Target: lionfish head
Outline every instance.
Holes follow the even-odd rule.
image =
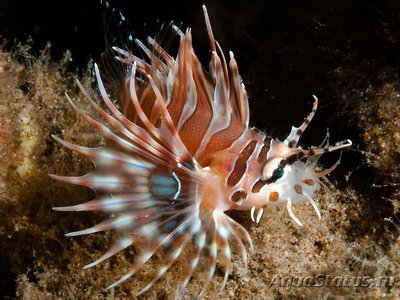
[[[321,180],[326,178],[325,176],[335,169],[340,162],[340,157],[337,162],[328,169],[322,170],[317,166],[318,159],[325,153],[348,147],[353,143],[349,140],[340,142],[333,146],[328,146],[329,132],[319,147],[313,147],[309,149],[303,149],[297,145],[300,137],[313,117],[317,108],[318,100],[314,95],[314,102],[312,111],[300,127],[292,127],[291,131],[287,138],[282,142],[278,140],[271,140],[269,151],[267,153],[266,162],[263,168],[262,175],[262,180],[265,184],[260,192],[267,197],[267,202],[268,206],[274,206],[286,203],[289,214],[295,222],[302,226],[301,222],[295,216],[292,211],[292,204],[298,202],[308,200],[314,208],[319,218],[321,217],[319,210],[313,198],[324,184]]]

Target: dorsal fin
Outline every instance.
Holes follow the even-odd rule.
[[[138,69],[137,81],[138,83],[136,92],[144,112],[153,125],[158,126],[160,115],[160,111],[153,90],[145,78],[150,75],[161,94],[173,121],[183,142],[190,152],[203,166],[208,165],[213,154],[229,147],[242,133],[248,127],[249,112],[247,95],[240,77],[235,59],[231,51],[229,65],[220,47],[214,38],[206,9],[203,6],[207,29],[211,46],[211,60],[208,73],[203,69],[193,49],[191,31],[189,27],[184,33],[173,25],[171,26],[180,39],[177,56],[173,57],[154,39],[149,37],[146,44],[134,38],[135,43],[148,58],[142,58],[120,47],[113,47],[115,59],[125,64],[128,70],[135,61]],[[132,108],[129,89],[129,77],[125,75],[125,81],[121,84],[120,94],[121,104],[123,113],[133,122],[143,126]]]

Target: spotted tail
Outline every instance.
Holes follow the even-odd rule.
[[[105,146],[98,148],[88,148],[75,145],[54,136],[56,140],[66,147],[91,159],[96,167],[93,172],[80,177],[50,176],[61,181],[86,186],[96,191],[96,199],[85,203],[72,206],[53,208],[58,211],[101,211],[109,214],[113,217],[90,228],[65,234],[69,236],[77,236],[115,229],[122,236],[105,254],[83,268],[90,268],[107,259],[133,244],[140,245],[136,259],[129,272],[108,287],[112,288],[123,282],[140,270],[155,253],[162,259],[154,278],[139,294],[148,290],[172,265],[185,250],[191,251],[189,267],[177,295],[183,291],[193,274],[204,251],[209,250],[210,266],[200,296],[204,293],[210,283],[215,271],[218,250],[221,250],[221,261],[226,269],[223,286],[226,282],[231,268],[231,248],[240,252],[246,263],[247,253],[244,240],[251,244],[249,236],[244,228],[223,213],[217,201],[212,208],[204,204],[204,199],[210,188],[205,192],[205,182],[210,180],[207,170],[202,168],[182,142],[161,95],[151,76],[146,78],[155,96],[161,115],[158,126],[152,123],[143,111],[136,94],[136,63],[133,62],[130,73],[130,96],[132,100],[132,106],[142,125],[140,126],[131,121],[115,107],[105,90],[97,65],[95,71],[102,97],[112,116],[95,103],[78,81],[78,86],[85,97],[102,118],[108,123],[109,128],[87,115],[67,96],[68,100],[77,113],[102,135],[105,141]]]

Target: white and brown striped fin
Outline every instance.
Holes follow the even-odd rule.
[[[185,231],[199,222],[197,188],[201,181],[200,169],[196,161],[181,142],[164,103],[160,103],[161,118],[159,127],[155,127],[142,112],[139,104],[133,105],[146,128],[144,129],[133,123],[117,110],[105,91],[97,66],[95,68],[100,91],[103,99],[113,115],[110,115],[97,105],[79,83],[78,84],[82,92],[94,108],[115,131],[112,131],[107,127],[86,114],[67,96],[68,100],[76,111],[105,138],[105,146],[98,148],[88,148],[75,145],[54,136],[56,140],[66,147],[90,158],[96,166],[95,171],[80,177],[50,176],[61,181],[90,187],[96,191],[97,198],[89,202],[68,207],[58,207],[53,209],[60,211],[101,211],[114,214],[113,217],[87,229],[69,233],[66,236],[77,236],[107,230],[115,230],[122,233],[122,237],[108,252],[85,268],[91,267],[110,257],[136,242],[153,245],[153,253],[171,240],[178,241],[178,249],[183,248],[185,243],[180,240],[179,229]],[[131,93],[132,98],[136,98],[135,77],[135,63],[132,67]],[[138,262],[143,261],[151,249],[147,249],[146,253],[138,255]],[[160,94],[154,84],[150,83],[156,96]],[[165,240],[166,235],[171,236]]]
[[[201,204],[208,195],[202,192],[202,186],[205,179],[199,164],[186,147],[179,135],[162,95],[151,75],[147,74],[141,79],[149,81],[148,85],[155,97],[161,117],[156,124],[150,121],[149,117],[143,110],[144,103],[139,102],[136,85],[136,61],[131,67],[129,86],[131,105],[141,126],[130,120],[116,108],[106,91],[97,65],[95,65],[95,72],[101,96],[111,114],[109,114],[94,101],[78,81],[78,86],[85,97],[109,127],[89,116],[77,106],[67,94],[68,100],[77,113],[102,135],[105,141],[105,146],[97,148],[90,148],[74,145],[56,136],[52,137],[64,146],[91,159],[95,166],[95,170],[87,175],[76,177],[49,175],[53,178],[69,183],[86,186],[96,191],[96,199],[80,204],[64,207],[54,207],[58,211],[100,211],[109,213],[112,217],[90,228],[65,234],[70,237],[112,230],[119,232],[121,236],[106,253],[83,268],[91,268],[132,245],[139,245],[138,252],[130,271],[109,287],[114,287],[126,280],[138,271],[156,254],[161,258],[154,278],[139,294],[144,293],[168,270],[188,247],[190,241],[195,240],[193,247],[195,252],[182,285],[177,295],[182,293],[197,267],[201,256],[207,250],[210,261],[201,295],[205,292],[214,275],[219,250],[226,271],[223,285],[225,285],[231,269],[231,249],[239,251],[247,263],[247,252],[244,241],[252,247],[250,237],[244,228],[229,217],[217,206],[212,209],[201,209]]]
[[[211,60],[208,73],[204,71],[193,50],[191,30],[187,29],[184,33],[177,29],[180,39],[177,57],[175,59],[154,40],[148,37],[148,47],[138,40],[134,41],[146,55],[149,61],[142,59],[123,49],[114,46],[117,59],[129,66],[137,64],[140,79],[149,75],[168,109],[172,120],[183,143],[198,162],[203,166],[208,164],[211,156],[216,152],[226,149],[235,141],[248,126],[249,118],[248,98],[243,84],[241,80],[236,62],[232,52],[230,52],[230,60],[228,65],[223,53],[214,38],[206,9],[203,5],[204,14],[211,47]],[[136,87],[138,101],[142,105],[144,113],[153,125],[157,126],[161,116],[160,105],[154,93],[154,88],[150,88],[148,80],[141,81]],[[121,85],[120,100],[124,115],[135,124],[143,125],[139,117],[132,108],[132,101],[129,89],[131,77],[127,74],[125,83]]]

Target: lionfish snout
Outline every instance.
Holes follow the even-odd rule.
[[[345,148],[351,146],[352,142],[349,140],[342,141],[333,146],[328,145],[329,132],[319,147],[312,147],[309,149],[303,149],[298,146],[298,141],[312,119],[317,109],[318,99],[314,96],[314,100],[313,107],[311,112],[300,127],[292,127],[291,131],[288,137],[282,143],[278,140],[271,140],[270,146],[266,158],[266,162],[262,171],[262,180],[265,184],[261,191],[265,198],[269,207],[282,204],[286,204],[289,213],[295,222],[301,226],[303,225],[294,214],[292,210],[292,204],[298,202],[309,201],[315,210],[320,219],[321,215],[317,205],[313,199],[324,184],[321,180],[326,179],[326,175],[333,171],[337,167],[340,162],[340,157],[334,165],[324,170],[318,170],[317,165],[318,160],[323,154]]]

